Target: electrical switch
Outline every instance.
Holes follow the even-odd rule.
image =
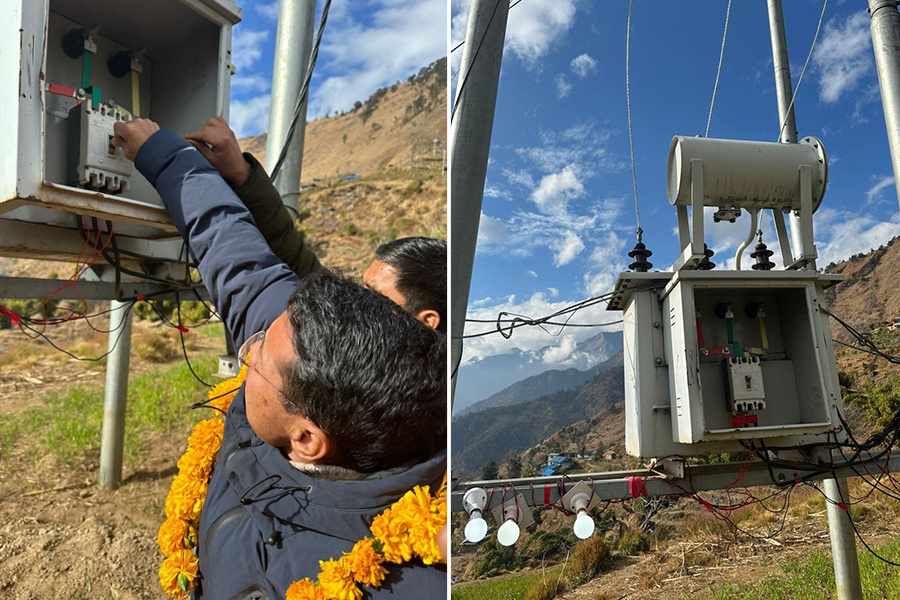
[[[130,178],[133,172],[133,163],[125,158],[123,151],[113,145],[115,123],[129,120],[117,106],[111,102],[95,106],[89,98],[70,113],[70,173],[71,183],[91,189],[108,193],[126,193],[130,186]]]
[[[759,357],[738,357],[732,356],[727,358],[725,362],[727,388],[729,404],[729,408],[733,414],[744,412],[755,412],[766,408],[762,370]]]

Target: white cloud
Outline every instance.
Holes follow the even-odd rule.
[[[238,139],[262,133],[266,131],[268,127],[270,100],[270,96],[266,94],[242,101],[232,101],[230,107],[230,125]]]
[[[495,218],[482,213],[480,219],[477,239],[477,243],[491,245],[502,245],[508,238],[508,234],[507,227],[501,219]]]
[[[568,343],[565,338],[571,336],[576,343],[594,336],[601,332],[621,331],[621,323],[602,328],[572,328],[563,330],[558,326],[546,325],[548,332],[538,327],[518,327],[510,339],[505,339],[498,334],[468,339],[464,347],[463,363],[510,352],[515,349],[528,353],[535,353],[535,359],[544,360],[537,352],[551,345],[561,346]],[[496,300],[494,304],[469,305],[467,318],[495,320],[500,312],[537,318],[551,314],[582,300],[584,298],[549,299],[545,292],[536,292],[526,299],[520,300],[515,296]],[[570,323],[604,323],[620,320],[621,313],[607,311],[605,303],[598,303],[577,311],[572,317]],[[466,328],[466,335],[496,329],[495,323],[469,323]],[[579,358],[582,353],[569,351],[567,357],[562,348],[549,356],[563,361]],[[552,334],[563,334],[563,338],[557,338]],[[585,357],[590,364],[592,357]]]
[[[534,168],[547,173],[557,172],[569,165],[578,165],[583,176],[594,176],[603,173],[619,172],[625,168],[626,164],[615,156],[608,147],[613,132],[599,128],[594,121],[586,121],[561,131],[541,131],[541,145],[517,148],[515,153],[532,164]]]
[[[524,169],[516,171],[504,168],[503,173],[509,182],[516,185],[530,189],[534,187],[534,180],[530,172]]]
[[[869,16],[863,12],[854,12],[845,19],[836,16],[826,24],[812,60],[819,78],[819,95],[821,102],[834,103],[843,95],[852,91],[872,70],[872,62],[870,24]]]
[[[509,13],[506,42],[505,46],[529,68],[537,67],[540,61],[569,31],[574,22],[577,0],[554,0],[550,2],[523,2]]]
[[[508,191],[498,187],[489,184],[485,184],[483,195],[486,197],[503,199],[508,201],[512,201],[513,199],[512,195]]]
[[[557,90],[557,97],[561,99],[567,97],[571,91],[572,86],[567,79],[563,74],[559,74],[556,78],[555,82]]]
[[[823,267],[833,262],[838,262],[855,254],[867,252],[884,244],[900,234],[900,215],[894,214],[890,221],[880,221],[868,214],[851,211],[841,211],[823,207],[816,214],[816,241],[819,258],[818,266]]]
[[[866,205],[870,205],[880,200],[883,192],[886,189],[894,186],[894,178],[890,176],[873,177],[874,183],[866,192]]]
[[[523,2],[510,12],[508,20],[505,47],[528,68],[539,68],[541,59],[551,51],[569,32],[573,24],[577,5],[580,0],[552,0],[554,1]],[[469,15],[471,0],[451,0],[451,48],[465,39]],[[458,69],[463,51],[459,50],[452,55],[451,65],[454,71]]]
[[[271,84],[271,80],[259,74],[251,74],[246,76],[236,75],[232,78],[231,84],[234,89],[240,89],[261,92],[269,91]]]
[[[547,348],[543,353],[542,359],[545,364],[554,365],[561,365],[565,364],[575,350],[577,343],[573,335],[565,335],[560,341],[560,345]]]
[[[270,32],[266,30],[256,31],[244,29],[240,27],[236,27],[233,31],[232,52],[232,62],[239,73],[241,69],[248,68],[261,58],[263,49],[262,45],[268,38]]]
[[[348,109],[358,100],[363,101],[379,88],[404,80],[424,66],[447,54],[446,3],[441,0],[374,0],[366,3],[364,22],[358,22],[350,12],[349,3],[335,3],[329,18],[330,33],[322,40],[320,63],[324,61],[330,73],[337,73],[316,84],[309,107],[310,118]]]
[[[542,212],[550,214],[564,214],[567,210],[568,200],[583,196],[585,192],[583,184],[576,173],[574,165],[568,165],[559,172],[550,174],[543,177],[538,186],[532,193],[531,198]]]
[[[528,270],[524,273],[528,276],[532,278],[537,278],[538,276],[538,274],[533,270]]]
[[[256,11],[266,18],[272,20],[277,20],[279,15],[279,1],[276,0],[270,3],[256,3],[254,7]]]
[[[556,241],[553,245],[555,251],[554,260],[555,266],[560,267],[570,263],[579,254],[584,250],[585,246],[583,241],[578,235],[571,231],[567,231],[562,238]]]
[[[597,61],[587,54],[582,54],[573,59],[570,64],[573,71],[577,76],[583,79],[597,70]]]
[[[553,287],[549,287],[548,289],[547,287],[547,292],[550,296],[554,298],[559,296],[559,291],[557,288]]]

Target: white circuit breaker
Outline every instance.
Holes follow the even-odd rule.
[[[766,408],[762,367],[758,356],[741,357],[729,356],[724,362],[728,384],[726,390],[728,394],[729,407],[733,415],[739,415],[743,413],[756,413]]]
[[[133,163],[124,157],[123,150],[113,145],[115,123],[130,120],[112,101],[97,106],[93,105],[91,100],[86,100],[79,107],[73,108],[68,117],[70,125],[69,141],[71,146],[69,156],[72,181],[87,188],[114,194],[127,193],[129,189],[129,181],[133,171]]]

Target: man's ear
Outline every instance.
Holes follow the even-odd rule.
[[[430,309],[425,309],[416,313],[416,319],[433,329],[437,330],[441,322],[441,317],[437,311]]]
[[[290,441],[289,459],[298,462],[312,464],[333,464],[336,450],[327,434],[310,420],[301,416],[295,416],[288,430]]]

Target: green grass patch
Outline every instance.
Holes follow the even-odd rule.
[[[781,564],[782,574],[772,575],[754,584],[727,584],[712,590],[715,600],[733,600],[766,598],[772,600],[817,600],[836,597],[832,556],[816,550],[801,561],[793,560]],[[897,576],[895,568],[882,562],[860,547],[859,552],[860,572],[864,599],[869,600],[892,598],[900,598],[900,580]],[[900,561],[900,539],[876,548],[876,552],[887,559],[896,562]]]
[[[0,456],[5,455],[21,439],[29,441],[28,451],[34,455],[54,454],[63,464],[91,449],[99,447],[101,438],[104,394],[102,387],[91,388],[75,387],[62,394],[51,394],[41,398],[41,403],[15,415],[0,416]],[[192,375],[186,364],[182,363],[172,367],[161,368],[135,377],[129,381],[126,419],[125,456],[130,465],[139,460],[144,441],[142,434],[151,431],[163,433],[174,432],[185,436],[194,423],[210,415],[191,410],[190,405],[203,397],[204,388]],[[191,360],[200,377],[207,377],[218,368],[216,358],[209,356],[199,356]]]
[[[558,566],[544,571],[538,570],[517,576],[491,579],[451,590],[451,600],[481,600],[489,598],[493,600],[524,600],[529,591],[540,584],[543,578],[554,581],[559,578],[562,567]]]

